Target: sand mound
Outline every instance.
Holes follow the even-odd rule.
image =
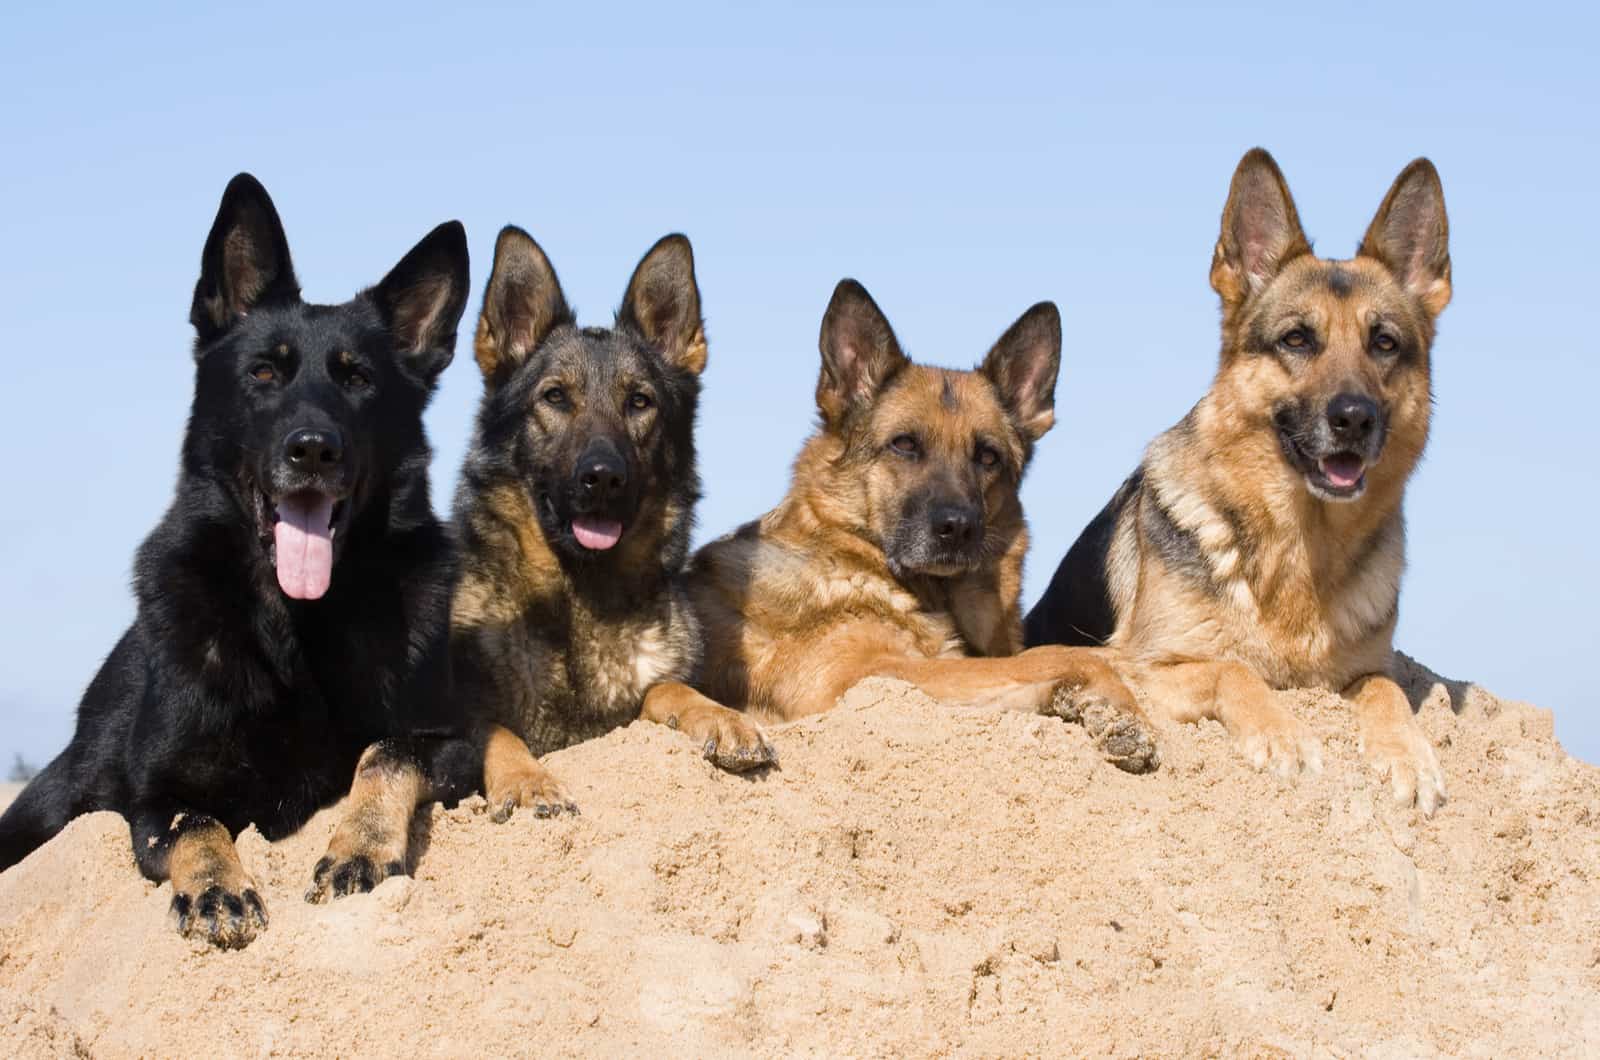
[[[478,805],[433,811],[416,876],[325,907],[299,898],[333,825],[331,812],[276,846],[249,832],[239,846],[270,902],[271,930],[245,952],[217,953],[178,938],[164,920],[170,892],[137,878],[120,817],[90,815],[0,879],[0,1055],[484,1055],[977,1054],[1531,1055],[1600,1053],[1600,771],[1569,758],[1553,739],[1549,714],[1411,669],[1422,720],[1445,765],[1452,800],[1433,822],[1398,809],[1358,761],[1348,712],[1323,693],[1290,697],[1326,741],[1326,773],[1288,786],[1248,769],[1215,724],[1166,729],[1161,773],[1131,777],[1100,763],[1080,731],[1052,719],[946,708],[892,681],[866,681],[834,712],[777,731],[783,770],[753,781],[720,774],[677,734],[642,723],[552,757],[585,811],[580,819],[491,822]]]

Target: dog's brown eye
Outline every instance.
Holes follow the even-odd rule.
[[[1000,457],[997,451],[987,445],[981,445],[977,447],[975,458],[978,464],[987,469],[992,469],[1000,463]]]
[[[1394,352],[1398,348],[1398,344],[1393,336],[1386,334],[1380,334],[1375,337],[1373,344],[1375,349],[1381,352],[1388,353]]]
[[[920,447],[916,439],[908,434],[901,434],[890,441],[890,448],[903,456],[916,456],[920,451]]]
[[[543,400],[548,404],[554,407],[561,407],[565,406],[567,399],[566,393],[562,387],[556,386],[552,386],[544,391],[542,395]]]
[[[251,376],[256,380],[260,382],[272,382],[276,377],[276,369],[270,364],[263,362],[255,365],[250,371]]]
[[[649,395],[640,392],[636,392],[630,396],[629,401],[630,408],[637,411],[642,411],[650,408],[654,404]]]
[[[1280,341],[1282,345],[1291,349],[1305,349],[1309,344],[1309,336],[1302,329],[1293,329],[1281,337]]]

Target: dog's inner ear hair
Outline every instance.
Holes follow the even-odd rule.
[[[1228,308],[1235,307],[1264,286],[1290,259],[1311,251],[1286,182],[1271,155],[1257,147],[1244,156],[1233,175],[1211,271],[1211,283]]]
[[[399,353],[402,364],[430,383],[452,360],[460,318],[465,308],[469,284],[469,265],[466,236],[462,224],[453,220],[437,227],[414,246],[376,287],[372,294]]]
[[[1451,265],[1448,248],[1448,222],[1441,183],[1434,165],[1423,157],[1410,163],[1395,181],[1366,232],[1357,254],[1381,260],[1413,296],[1417,297],[1432,316],[1444,310],[1451,297]]]
[[[507,225],[498,236],[492,270],[486,289],[474,347],[475,357],[488,386],[502,384],[557,325],[574,323],[574,314],[567,304],[554,268],[540,246],[523,229]]]
[[[283,226],[268,193],[254,177],[242,172],[229,182],[202,252],[201,273],[195,288],[190,317],[202,347],[220,336],[257,305],[296,301],[300,295]]]
[[[994,386],[1007,410],[1022,431],[1034,442],[1053,427],[1055,390],[1059,367],[1062,336],[1059,311],[1052,302],[1041,302],[1028,309],[999,339],[986,356],[980,371]]]
[[[658,241],[642,258],[630,279],[617,319],[618,325],[630,327],[662,350],[669,362],[696,375],[703,371],[707,362],[707,348],[691,245],[687,238],[679,234],[671,234]]]
[[[816,395],[817,404],[826,422],[836,424],[852,409],[867,403],[909,362],[884,314],[861,284],[847,278],[838,284],[823,318],[819,340],[822,361]]]

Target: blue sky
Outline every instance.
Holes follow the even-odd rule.
[[[307,297],[334,302],[373,282],[436,222],[460,217],[471,236],[474,292],[459,352],[430,411],[437,502],[447,504],[480,386],[467,341],[499,226],[516,221],[543,243],[585,321],[607,323],[634,261],[660,234],[681,229],[694,240],[711,345],[699,440],[706,490],[699,541],[772,506],[811,421],[818,321],[835,281],[850,274],[867,284],[916,358],[966,367],[1034,300],[1057,300],[1066,329],[1056,428],[1044,441],[1024,490],[1035,542],[1025,599],[1036,599],[1061,553],[1137,461],[1145,441],[1180,417],[1206,387],[1215,365],[1218,309],[1205,277],[1231,169],[1248,146],[1266,145],[1285,169],[1307,229],[1324,254],[1349,255],[1394,175],[1419,153],[1439,165],[1451,214],[1455,293],[1436,343],[1436,431],[1409,498],[1410,557],[1398,644],[1442,672],[1551,708],[1568,749],[1600,762],[1596,707],[1593,410],[1600,382],[1592,320],[1600,90],[1592,59],[1598,17],[1588,5],[1115,5],[1090,13],[1055,5],[518,5],[278,5],[234,16],[220,5],[10,9],[0,43],[0,297],[9,336],[0,413],[12,450],[0,477],[0,755],[46,760],[66,742],[79,693],[133,612],[127,587],[132,552],[169,501],[191,382],[187,309],[203,240],[226,179],[248,168],[275,196]]]

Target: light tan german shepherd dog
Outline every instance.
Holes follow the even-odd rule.
[[[1320,767],[1320,747],[1308,729],[1275,700],[1272,688],[1315,686],[1340,691],[1353,704],[1365,757],[1390,778],[1396,798],[1432,814],[1446,794],[1435,752],[1415,722],[1406,696],[1390,675],[1404,553],[1403,491],[1427,441],[1430,413],[1430,354],[1436,319],[1451,297],[1448,226],[1441,184],[1432,163],[1418,158],[1398,176],[1351,261],[1325,260],[1312,254],[1285,181],[1270,155],[1257,148],[1244,156],[1233,178],[1210,275],[1223,307],[1221,365],[1210,390],[1181,422],[1151,443],[1142,464],[1073,546],[1026,623],[1028,644],[1107,644],[1147,686],[1151,699],[1179,720],[1220,719],[1253,763],[1285,775]]]
[[[697,687],[713,699],[782,721],[826,710],[851,686],[872,674],[901,678],[953,704],[991,704],[1061,716],[1084,725],[1106,758],[1125,770],[1143,773],[1159,764],[1153,730],[1124,683],[1093,651],[1050,646],[1021,653],[1020,585],[1027,535],[1017,490],[1035,444],[1052,425],[1061,336],[1058,310],[1048,302],[1034,306],[1010,327],[975,371],[954,371],[912,364],[881,311],[859,283],[841,281],[821,323],[822,366],[816,394],[822,422],[797,459],[789,492],[778,508],[697,553],[688,581],[705,640],[705,659]]]

